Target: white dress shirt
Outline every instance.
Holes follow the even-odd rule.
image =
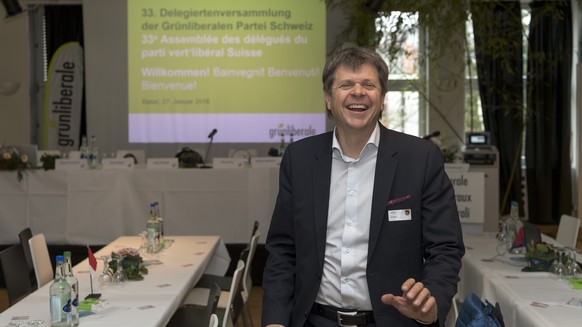
[[[340,308],[364,310],[372,310],[366,277],[368,246],[372,198],[376,163],[380,133],[377,124],[367,143],[362,150],[358,158],[351,158],[344,155],[334,132],[329,207],[325,255],[322,279],[316,302]]]

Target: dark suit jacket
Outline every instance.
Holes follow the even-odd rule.
[[[417,322],[401,315],[396,309],[381,302],[381,296],[386,293],[401,295],[401,284],[410,277],[423,282],[436,299],[440,325],[444,322],[455,293],[464,248],[453,188],[444,170],[442,154],[435,145],[426,140],[389,130],[381,126],[381,133],[377,158],[372,204],[367,267],[368,288],[377,326],[416,326]],[[291,143],[286,150],[281,163],[279,191],[266,243],[269,255],[264,273],[263,285],[264,291],[262,325],[277,323],[287,326],[303,326],[316,297],[322,277],[325,250],[332,154],[332,131]],[[388,211],[411,208],[412,219],[408,221],[388,221]]]

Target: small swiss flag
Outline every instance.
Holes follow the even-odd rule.
[[[88,246],[87,245],[88,253],[88,260],[90,268],[90,272],[91,276],[94,276],[96,272],[97,268],[97,261],[90,247]]]

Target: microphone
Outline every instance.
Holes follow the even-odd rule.
[[[440,135],[440,131],[435,131],[431,133],[422,137],[423,139],[428,140],[429,140],[434,137],[438,137]]]
[[[199,168],[212,168],[212,166],[208,165],[208,161],[210,156],[211,146],[212,148],[213,136],[217,133],[217,129],[215,128],[209,133],[208,138],[210,139],[208,145],[206,153],[203,161],[203,165]]]

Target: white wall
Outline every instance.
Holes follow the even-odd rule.
[[[9,95],[0,94],[0,145],[5,144],[30,144],[30,97],[29,93],[30,87],[29,81],[30,71],[30,66],[28,38],[28,16],[27,12],[22,13],[12,17],[6,18],[5,8],[0,5],[0,83],[9,82],[18,82],[20,86],[16,93]]]

